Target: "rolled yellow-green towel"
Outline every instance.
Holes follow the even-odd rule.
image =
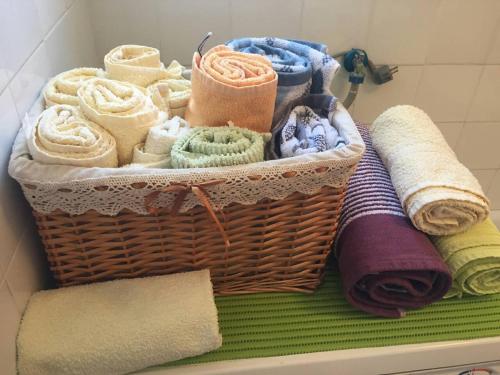
[[[172,166],[175,168],[203,168],[229,166],[258,162],[264,160],[264,148],[265,144],[270,138],[270,134],[262,134],[246,129],[233,126],[227,126],[223,127],[203,127],[191,129],[191,132],[177,140],[172,148],[171,154]]]
[[[500,233],[492,220],[488,218],[487,220],[474,226],[466,232],[449,236],[439,236],[431,237],[437,249],[448,266],[453,277],[453,286],[444,298],[464,295],[465,294],[478,295],[500,293]]]

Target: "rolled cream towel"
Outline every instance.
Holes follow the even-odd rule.
[[[117,167],[118,163],[115,139],[102,127],[85,119],[77,107],[66,105],[54,105],[43,111],[32,128],[28,140],[28,147],[34,160],[46,164],[59,164],[83,167]]]
[[[233,126],[224,126],[226,127],[198,128],[192,129],[189,133],[177,140],[174,145],[171,152],[172,164],[173,168],[198,168],[219,167],[228,166],[258,162],[264,160],[264,150],[265,144],[270,138],[270,134],[263,134]]]
[[[164,79],[156,82],[148,86],[147,91],[153,102],[157,107],[173,116],[177,116],[184,117],[191,93],[191,81],[183,78],[179,78],[177,79]]]
[[[431,237],[438,251],[448,266],[452,274],[453,280],[453,287],[445,297],[462,296],[463,294],[478,295],[500,293],[500,233],[490,218],[487,220],[474,226],[464,233],[448,236],[441,236]]]
[[[145,87],[156,81],[170,76],[160,59],[160,53],[158,49],[146,46],[132,45],[121,45],[111,50],[104,58],[104,63],[108,78],[133,83],[140,86]],[[172,74],[177,72],[171,72]]]
[[[232,121],[237,126],[260,132],[269,132],[271,128],[277,88],[277,74],[273,69],[270,61],[264,56],[233,51],[228,47],[221,45],[211,49],[201,57],[198,52],[194,54],[192,68],[192,91],[185,117],[191,126],[225,126],[228,121]]]
[[[189,132],[189,126],[187,122],[176,115],[175,117],[151,128],[146,139],[145,143],[138,145],[134,148],[134,154],[132,162],[132,166],[141,166],[151,168],[167,168],[171,167],[171,160],[170,156],[172,147],[177,139],[185,135]]]
[[[84,84],[78,91],[80,106],[83,113],[92,121],[100,125],[110,132],[116,138],[119,165],[128,164],[132,159],[134,146],[144,141],[150,128],[158,123],[160,118],[158,109],[146,94],[145,89],[127,82],[122,82],[106,79],[93,79]]]
[[[418,229],[432,235],[450,235],[466,231],[473,225],[485,220],[489,214],[489,203],[478,181],[466,167],[459,162],[439,130],[425,112],[413,106],[403,105],[389,108],[375,120],[371,128],[373,144],[389,172],[399,198],[407,214]]]
[[[88,80],[98,77],[104,77],[105,73],[102,69],[92,68],[87,68],[77,68],[59,74],[50,80],[44,89],[43,94],[46,107],[58,104],[66,104],[75,106],[79,106],[79,102],[77,92],[81,85]]]
[[[199,271],[138,279],[120,280],[37,292],[30,299],[21,323],[17,341],[19,375],[53,375],[72,374],[105,375],[131,373],[147,367],[198,355],[214,350],[221,346],[222,339],[219,333],[217,314],[209,271]]]

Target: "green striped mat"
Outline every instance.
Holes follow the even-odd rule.
[[[406,318],[395,320],[374,317],[353,308],[344,299],[340,288],[338,275],[330,274],[316,293],[309,295],[297,293],[264,293],[248,295],[217,297],[216,302],[218,308],[220,327],[223,338],[223,346],[217,350],[204,355],[175,362],[175,365],[260,357],[278,356],[335,350],[421,343],[450,340],[473,339],[500,335],[500,295],[444,300],[420,310],[408,312]]]

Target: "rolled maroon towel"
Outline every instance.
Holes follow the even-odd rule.
[[[345,296],[352,305],[366,312],[385,317],[398,318],[404,316],[406,309],[422,307],[442,298],[451,286],[452,279],[447,267],[426,235],[414,228],[410,221],[405,215],[388,173],[372,145],[368,130],[360,125],[359,130],[366,144],[366,151],[349,183],[345,202],[342,210],[336,244],[336,252]]]

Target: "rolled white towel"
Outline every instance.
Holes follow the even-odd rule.
[[[106,79],[93,79],[84,84],[78,91],[79,101],[82,112],[91,120],[108,130],[116,139],[119,165],[128,164],[132,159],[134,146],[144,141],[150,128],[160,121],[159,110],[145,93],[145,89],[127,82],[123,82]]]
[[[85,119],[77,107],[66,105],[53,105],[41,113],[31,130],[28,141],[28,147],[34,160],[47,164],[59,164],[83,167],[117,167],[118,163],[115,139],[104,129],[98,125]]]
[[[392,181],[403,207],[415,226],[422,231],[432,235],[450,235],[466,231],[473,225],[485,220],[489,214],[489,203],[478,181],[466,167],[459,162],[439,130],[425,112],[413,106],[406,105],[392,107],[384,112],[374,122],[371,129],[374,146],[383,161],[391,176]]]
[[[179,75],[183,73],[181,69],[167,71],[160,59],[160,53],[158,49],[150,47],[137,45],[121,45],[111,50],[104,58],[104,63],[108,78],[133,83],[140,86],[145,87],[158,80],[171,77],[174,74]]]
[[[98,77],[104,77],[105,73],[102,69],[82,67],[70,70],[59,74],[52,78],[45,87],[43,93],[46,107],[58,104],[66,104],[76,106],[80,105],[79,104],[77,92],[81,85],[88,80]]]
[[[131,373],[147,367],[198,355],[217,349],[222,343],[218,325],[217,313],[209,271],[199,271],[162,276],[106,282],[37,292],[30,299],[21,323],[17,341],[19,375],[47,375],[80,374],[104,375]]]
[[[189,126],[187,122],[176,115],[175,117],[159,125],[155,126],[150,129],[147,137],[145,143],[137,145],[134,149],[134,154],[131,166],[139,166],[151,168],[167,168],[171,167],[171,160],[170,155],[172,147],[178,137],[185,135],[189,132]]]

